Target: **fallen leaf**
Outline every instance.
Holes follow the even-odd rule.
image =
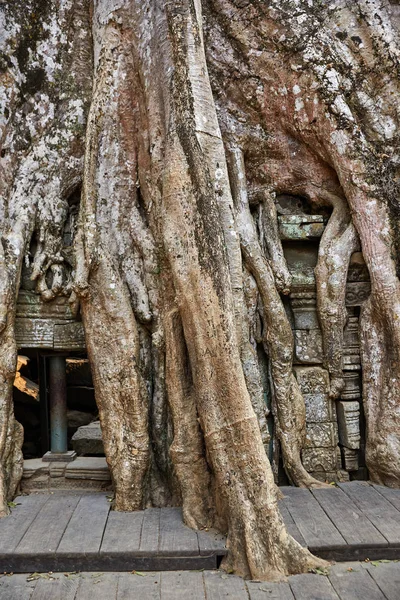
[[[41,573],[35,572],[28,577],[26,581],[28,582],[36,580],[43,578],[44,579],[50,580],[54,580],[55,578],[51,576],[52,574],[52,572],[46,573]]]

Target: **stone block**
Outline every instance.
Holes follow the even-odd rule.
[[[306,244],[293,242],[283,247],[284,253],[288,268],[293,278],[292,285],[292,292],[303,291],[315,291],[315,279],[314,270],[317,263],[318,255],[318,244],[311,242]]]
[[[308,472],[320,471],[326,472],[335,471],[337,467],[337,454],[335,448],[313,448],[309,449],[307,448],[302,450],[302,461],[305,468]]]
[[[305,402],[307,424],[330,422],[336,424],[336,416],[335,403],[328,397],[329,387],[329,376],[328,371],[320,367],[305,367],[295,366],[294,371]]]
[[[80,427],[89,425],[93,420],[95,416],[93,413],[86,412],[75,410],[67,410],[67,420],[68,428],[75,429]]]
[[[306,330],[315,329],[319,330],[320,328],[315,298],[292,298],[291,304],[294,322],[294,330]]]
[[[319,481],[327,483],[336,482],[345,482],[349,481],[349,473],[342,469],[336,469],[338,470],[328,472],[322,471],[310,472],[310,475]]]
[[[279,232],[281,240],[289,240],[293,241],[298,240],[302,240],[317,239],[321,237],[325,228],[325,220],[323,216],[319,215],[306,215],[288,215],[278,216],[278,222]]]
[[[320,423],[307,423],[306,430],[306,439],[305,448],[311,448],[315,447],[320,448],[335,448],[338,441],[337,436],[337,428],[335,423],[327,422]]]
[[[294,332],[295,344],[295,355],[294,362],[298,364],[321,364],[323,361],[322,338],[321,332],[316,329],[312,329],[308,330],[297,330]]]
[[[356,371],[344,371],[343,376],[345,384],[345,387],[341,394],[341,399],[346,400],[350,400],[357,399],[361,397],[361,393],[360,374]]]
[[[100,425],[100,421],[97,421],[78,428],[71,440],[72,446],[79,456],[90,454],[91,455],[104,454],[104,449]]]
[[[347,447],[342,447],[342,451],[343,463],[345,470],[349,472],[357,471],[359,468],[359,454],[358,450],[346,448]]]
[[[352,254],[349,265],[347,281],[350,282],[355,282],[370,281],[369,272],[363,257],[362,252],[356,252]]]
[[[55,478],[64,477],[65,473],[66,463],[59,463],[53,462],[55,463],[50,463],[50,476],[51,478]]]
[[[371,286],[369,282],[358,281],[360,282],[348,282],[346,285],[346,297],[345,302],[347,306],[361,306],[368,298],[371,292]]]
[[[303,398],[305,403],[306,415],[306,419],[307,423],[312,423],[333,422],[334,418],[333,403],[326,394],[317,393],[315,394],[303,394]]]
[[[60,296],[49,302],[43,302],[39,294],[21,289],[18,296],[16,310],[16,318],[40,319],[53,320],[73,320],[74,316],[69,305],[68,298],[64,296]]]
[[[343,369],[347,371],[360,371],[361,369],[361,360],[359,355],[344,355],[343,358]]]
[[[338,401],[336,406],[339,432],[339,440],[342,445],[350,449],[357,450],[360,446],[360,409],[359,402],[355,401]]]
[[[41,458],[30,459],[24,460],[23,471],[22,477],[26,480],[36,474],[48,475],[50,470],[49,463],[44,463]]]
[[[60,323],[54,325],[54,350],[85,350],[85,338],[83,324],[75,321],[73,322]]]
[[[68,464],[65,474],[66,479],[99,480],[104,481],[109,481],[111,478],[109,470],[106,461],[105,457],[79,457],[73,462]]]
[[[329,393],[329,374],[327,370],[321,367],[301,366],[294,366],[294,372],[300,388],[303,394],[314,394],[318,393],[325,394]]]
[[[51,320],[43,319],[18,318],[15,322],[15,337],[18,348],[34,348],[53,349],[53,323]]]
[[[344,352],[347,354],[359,354],[360,350],[359,333],[359,320],[357,316],[349,315],[346,325],[344,329],[343,339],[344,345]]]

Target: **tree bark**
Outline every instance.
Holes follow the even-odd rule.
[[[34,26],[14,8],[18,3],[4,2],[1,9],[7,20],[2,52],[11,57],[1,74],[3,104],[0,219],[0,514],[7,513],[7,500],[13,496],[22,471],[22,430],[13,417],[12,396],[17,350],[13,332],[23,259],[44,302],[65,294],[75,309],[80,305],[108,464],[113,478],[116,510],[182,504],[185,523],[195,528],[217,526],[229,535],[225,568],[253,578],[278,579],[323,564],[287,535],[277,504],[277,491],[266,451],[269,439],[263,381],[268,360],[274,396],[273,411],[286,474],[294,485],[309,487],[324,485],[309,474],[301,461],[305,440],[305,406],[293,369],[293,335],[282,296],[290,293],[292,282],[279,236],[275,194],[301,195],[314,207],[332,212],[320,244],[316,271],[317,305],[332,401],[343,389],[343,339],[346,279],[351,255],[361,245],[371,278],[371,296],[362,309],[362,348],[368,465],[373,481],[399,487],[400,426],[400,295],[398,273],[398,201],[396,171],[399,136],[394,69],[399,69],[399,46],[386,3],[377,0],[333,3],[237,0],[97,0],[93,3],[30,0]],[[74,255],[66,254],[62,239],[72,191],[80,190],[79,222],[74,235]],[[264,362],[258,358],[254,331],[265,349]]]

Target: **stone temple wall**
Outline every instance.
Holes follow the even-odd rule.
[[[323,233],[327,217],[323,215],[289,214],[279,214],[278,219],[281,238],[288,266],[293,278],[292,288],[286,308],[294,333],[295,344],[294,359],[294,370],[304,397],[306,408],[307,432],[306,446],[303,451],[303,463],[308,472],[318,479],[325,481],[342,481],[350,478],[367,479],[364,461],[363,420],[361,394],[361,368],[358,327],[360,307],[370,293],[369,275],[361,253],[357,252],[352,255],[348,276],[346,294],[347,323],[344,334],[344,375],[346,386],[339,400],[333,401],[328,397],[329,377],[327,370],[323,368],[322,337],[316,309],[316,291],[314,271],[317,261],[319,239]]]

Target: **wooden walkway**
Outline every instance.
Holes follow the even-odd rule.
[[[18,497],[11,516],[0,520],[0,572],[28,573],[38,571],[156,571],[211,569],[217,568],[220,558],[226,553],[224,537],[205,531],[196,532],[183,526],[180,508],[149,509],[133,513],[110,512],[110,504],[105,493],[72,493],[36,494]],[[289,487],[281,488],[285,498],[279,504],[289,531],[298,541],[319,556],[337,561],[358,560],[400,559],[400,490],[393,490],[360,482],[352,482],[328,489],[312,491]]]
[[[13,575],[0,578],[0,600],[94,600],[149,600],[346,600],[400,600],[400,563],[375,564],[355,563],[338,563],[331,568],[328,576],[308,574],[289,577],[286,583],[273,583],[248,581],[216,571],[193,572],[195,571],[151,572],[138,574],[118,573],[45,574],[41,576]]]

